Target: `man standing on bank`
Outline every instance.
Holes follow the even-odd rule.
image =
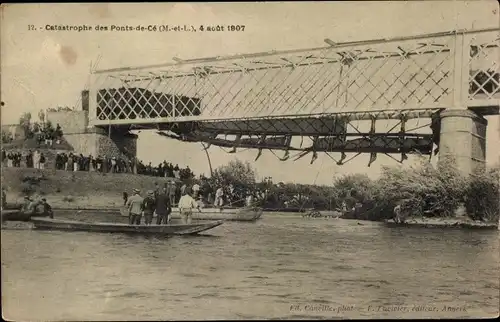
[[[140,191],[137,189],[133,189],[133,195],[127,200],[126,207],[128,209],[129,215],[129,224],[132,225],[137,224],[135,225],[140,225],[141,221],[142,214],[143,208],[143,199],[140,195]]]
[[[182,220],[183,224],[191,224],[191,222],[192,212],[193,208],[197,208],[200,213],[201,211],[199,204],[190,196],[190,189],[186,188],[181,198],[180,198],[178,206],[179,210]]]
[[[170,220],[169,216],[172,210],[171,208],[170,199],[168,195],[167,194],[167,188],[165,187],[159,191],[156,197],[156,206],[155,211],[157,215],[156,225],[161,225],[162,223],[166,225]]]

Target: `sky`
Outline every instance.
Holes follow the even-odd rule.
[[[470,1],[317,2],[263,3],[202,3],[80,4],[16,4],[2,5],[1,38],[1,99],[7,104],[2,111],[2,124],[16,123],[21,114],[28,111],[35,115],[42,109],[60,106],[79,106],[80,91],[88,86],[90,65],[100,57],[98,69],[156,64],[173,62],[172,57],[191,58],[325,46],[323,39],[328,38],[340,42],[413,35],[453,30],[459,28],[475,29],[499,27],[500,23],[497,1]],[[256,150],[249,150],[230,155],[216,147],[211,147],[209,151],[213,167],[221,166],[234,158],[250,162],[256,169],[259,177],[272,177],[273,181],[330,184],[335,176],[352,173],[364,173],[377,178],[383,165],[397,166],[396,162],[382,154],[368,169],[369,155],[362,155],[339,167],[324,153],[311,165],[309,155],[298,161],[281,162],[268,150],[255,162]],[[184,143],[160,137],[153,132],[141,131],[138,142],[138,158],[154,164],[164,160],[188,166],[196,173],[210,174],[206,156],[200,143]],[[161,24],[178,25],[220,25],[234,24],[247,26],[243,32],[168,33],[148,32],[46,31],[42,29],[47,25],[157,25]],[[499,140],[500,132],[498,117],[490,118],[487,135],[487,164],[495,164],[500,158]],[[404,166],[413,164],[411,158]],[[31,25],[37,30],[29,30]]]

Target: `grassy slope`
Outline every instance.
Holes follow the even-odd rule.
[[[73,148],[63,137],[58,145],[54,139],[52,146],[46,146],[43,141],[42,144],[38,144],[35,138],[27,139],[26,140],[22,139],[15,140],[10,143],[6,143],[2,144],[2,148],[7,150],[12,149],[29,149],[33,150],[38,149],[65,150],[69,152],[73,151]]]
[[[27,184],[23,182],[23,178],[27,177],[40,179],[38,183],[30,185],[40,194],[44,195],[53,207],[83,208],[116,207],[122,205],[123,202],[122,195],[125,190],[130,196],[132,188],[138,188],[143,192],[154,188],[155,181],[161,184],[165,183],[170,179],[139,175],[127,174],[101,174],[93,172],[72,172],[52,169],[42,170],[23,168],[7,168],[3,167],[1,176],[2,186],[7,188],[7,201],[10,203],[21,202],[23,197],[23,189]]]

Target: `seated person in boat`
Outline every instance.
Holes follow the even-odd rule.
[[[133,189],[133,195],[127,200],[126,207],[128,211],[129,215],[129,224],[132,225],[140,225],[141,221],[142,214],[143,208],[143,199],[140,195],[140,190],[136,189]]]
[[[32,199],[29,196],[25,196],[24,199],[23,203],[21,207],[21,212],[26,214],[30,213],[33,213],[35,206]]]
[[[39,203],[35,209],[35,211],[36,215],[47,216],[52,219],[54,218],[53,215],[53,211],[50,205],[48,204],[46,199],[44,198],[42,198],[40,203]],[[42,210],[39,212],[37,211]]]
[[[155,211],[157,215],[156,225],[167,224],[170,220],[170,214],[172,210],[169,195],[168,197],[167,189],[165,186],[158,194],[155,201]]]
[[[151,190],[147,191],[147,196],[143,199],[142,208],[144,216],[145,221],[145,225],[151,225],[153,219],[153,215],[156,207],[155,192]]]
[[[42,216],[48,216],[53,219],[53,212],[51,207],[47,202],[45,198],[43,198],[40,200],[34,200],[27,196],[26,195],[25,200],[25,201],[22,206],[21,211],[22,213],[26,214]]]
[[[178,206],[181,217],[183,224],[191,224],[191,222],[192,212],[193,208],[197,208],[200,213],[201,211],[200,207],[198,204],[190,195],[189,193],[189,189],[186,189],[184,194],[180,198]]]

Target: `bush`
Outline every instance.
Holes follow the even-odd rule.
[[[9,132],[3,129],[1,131],[1,142],[4,144],[8,144],[12,142],[13,140],[13,138],[12,133]]]
[[[465,206],[468,215],[471,219],[478,220],[497,222],[499,218],[500,208],[500,189],[499,185],[500,175],[500,167],[497,166],[493,168],[483,171],[478,171],[471,175],[467,183],[466,189]]]
[[[373,207],[369,212],[370,219],[375,220],[393,218],[393,210],[396,205],[401,204],[404,211],[410,216],[453,216],[460,205],[464,200],[467,180],[458,172],[454,161],[450,159],[442,161],[442,165],[439,170],[434,168],[428,161],[422,158],[418,164],[408,169],[397,167],[390,168],[385,166],[382,170],[382,174],[375,184],[372,203]]]
[[[335,195],[333,199],[336,201],[336,207],[340,207],[342,202],[344,200],[349,208],[355,207],[356,203],[363,203],[372,199],[375,192],[375,184],[366,174],[348,174],[334,180],[333,189]]]
[[[35,193],[37,189],[36,185],[31,184],[27,182],[23,182],[21,185],[21,190],[22,194],[26,196],[30,196],[34,194]]]

